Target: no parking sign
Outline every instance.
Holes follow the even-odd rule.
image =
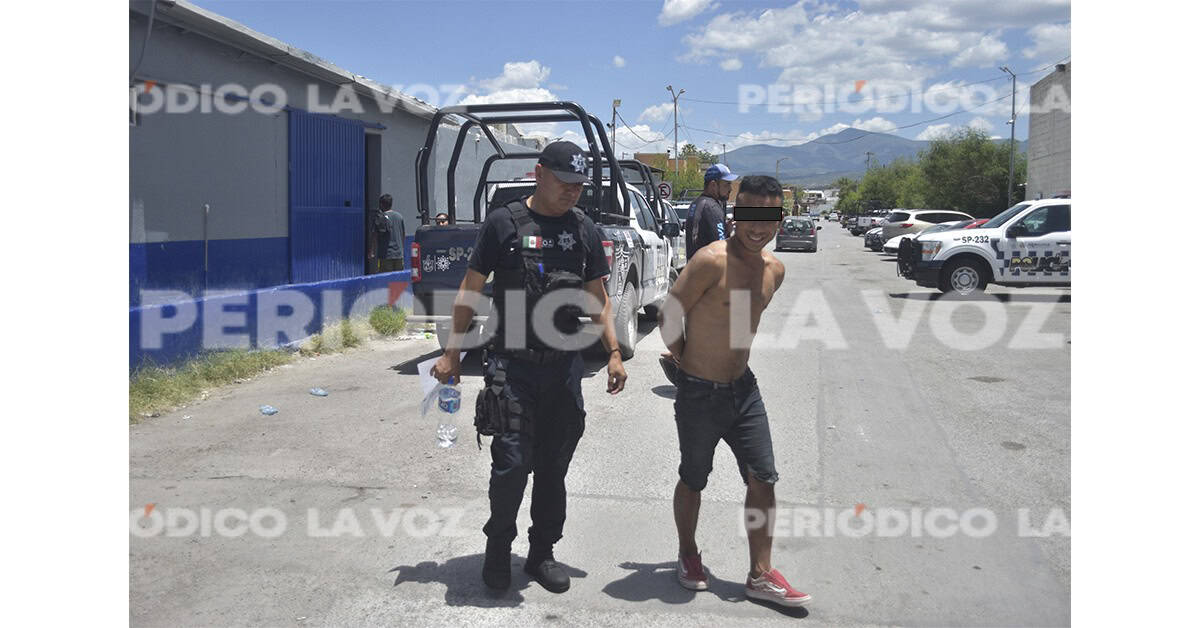
[[[673,190],[671,185],[669,182],[663,181],[658,184],[658,190],[661,198],[666,199],[671,199]]]

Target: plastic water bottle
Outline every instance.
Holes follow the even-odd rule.
[[[457,438],[457,425],[456,416],[459,410],[461,402],[461,393],[452,376],[446,384],[441,384],[433,391],[436,395],[438,424],[437,431],[437,443],[440,448],[447,448],[453,446]]]

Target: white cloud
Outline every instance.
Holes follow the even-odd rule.
[[[639,122],[645,120],[653,122],[659,122],[665,120],[673,114],[673,103],[666,102],[648,107],[641,113],[637,119]]]
[[[523,89],[509,89],[501,90],[482,95],[478,94],[470,94],[464,97],[460,103],[464,105],[475,104],[524,102],[539,102],[556,100],[555,94],[544,88],[525,88]]]
[[[550,68],[535,60],[520,62],[505,62],[501,75],[493,78],[477,81],[478,86],[483,89],[483,93],[471,93],[462,98],[459,105],[525,102],[540,102],[560,100],[555,93],[541,84],[547,80],[550,74]],[[534,134],[555,137],[563,134],[559,123],[517,124],[521,134]]]
[[[745,146],[759,144],[766,144],[774,146],[795,146],[817,138],[819,133],[812,132],[806,133],[796,130],[783,132],[764,130],[758,133],[746,131],[733,138],[723,138],[719,140],[726,143],[726,152]]]
[[[1069,19],[1069,4],[1063,0],[1046,1],[1018,0],[1007,2],[980,0],[946,3],[915,0],[863,0],[856,11],[851,6],[800,2],[784,8],[722,12],[712,17],[704,26],[682,38],[687,50],[680,60],[704,63],[749,55],[757,59],[762,67],[779,69],[778,82],[809,85],[844,84],[859,80],[886,82],[927,80],[944,71],[952,62],[962,66],[980,65],[1008,54],[1007,47],[998,35],[981,29],[1029,28],[1041,23]]]
[[[1000,2],[993,0],[956,0],[952,2],[944,2],[924,0],[858,0],[859,8],[867,13],[906,12],[922,17],[928,23],[941,29],[956,30],[975,30],[981,23],[993,28],[1026,28],[1039,23],[1061,21],[1069,18],[1070,0],[1007,0]]]
[[[1033,42],[1033,46],[1023,50],[1022,54],[1027,58],[1036,58],[1046,61],[1056,61],[1070,54],[1070,22],[1062,24],[1040,24],[1028,29],[1027,34]]]
[[[623,57],[619,55],[615,55],[612,61],[614,66],[618,68],[622,68],[626,66],[626,61]]]
[[[732,57],[725,60],[720,63],[720,68],[727,71],[736,71],[742,69],[743,65],[742,61],[736,57]]]
[[[670,26],[690,19],[710,8],[714,4],[713,0],[664,0],[662,9],[658,17],[658,23],[663,26]]]
[[[550,69],[535,60],[521,62],[506,62],[503,67],[503,71],[500,76],[479,81],[479,86],[488,91],[497,91],[516,88],[536,88],[550,76]]]
[[[990,67],[1008,57],[1009,52],[1006,44],[994,35],[986,35],[976,44],[964,50],[951,61],[951,67]]]
[[[994,125],[989,121],[982,117],[974,117],[966,126],[991,134],[989,133],[994,129]]]
[[[921,133],[917,135],[915,139],[920,140],[932,140],[947,135],[950,131],[953,125],[950,123],[944,123],[940,124],[932,124],[926,127]]]
[[[984,132],[992,139],[998,139],[998,137],[990,132],[994,129],[993,123],[982,117],[975,117],[964,125],[957,125],[953,123],[946,123],[932,124],[926,127],[915,139],[920,140],[931,140],[946,136],[955,131],[962,128],[969,128]]]
[[[897,129],[897,124],[878,116],[867,120],[857,119],[850,123],[837,123],[818,132],[816,135],[821,136],[837,133],[843,130],[851,128],[873,132],[884,133],[889,133]]]
[[[922,110],[934,113],[946,113],[969,110],[978,115],[989,116],[1011,116],[1011,82],[1002,80],[985,83],[968,84],[962,81],[954,81],[931,84],[925,91],[922,102]],[[1018,111],[1027,106],[1029,83],[1017,80],[1017,107]]]

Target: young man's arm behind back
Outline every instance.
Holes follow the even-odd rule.
[[[664,306],[660,312],[659,317],[661,335],[671,354],[678,360],[682,357],[685,343],[684,332],[684,317],[710,288],[718,283],[724,270],[723,255],[709,246],[698,251],[684,268],[683,272],[675,283]]]

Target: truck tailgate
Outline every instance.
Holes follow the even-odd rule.
[[[420,281],[414,281],[413,291],[425,293],[443,290],[457,291],[466,273],[468,260],[476,241],[480,229],[479,225],[467,223],[445,226],[420,226],[414,236],[415,249],[419,249],[417,262],[420,266]]]

